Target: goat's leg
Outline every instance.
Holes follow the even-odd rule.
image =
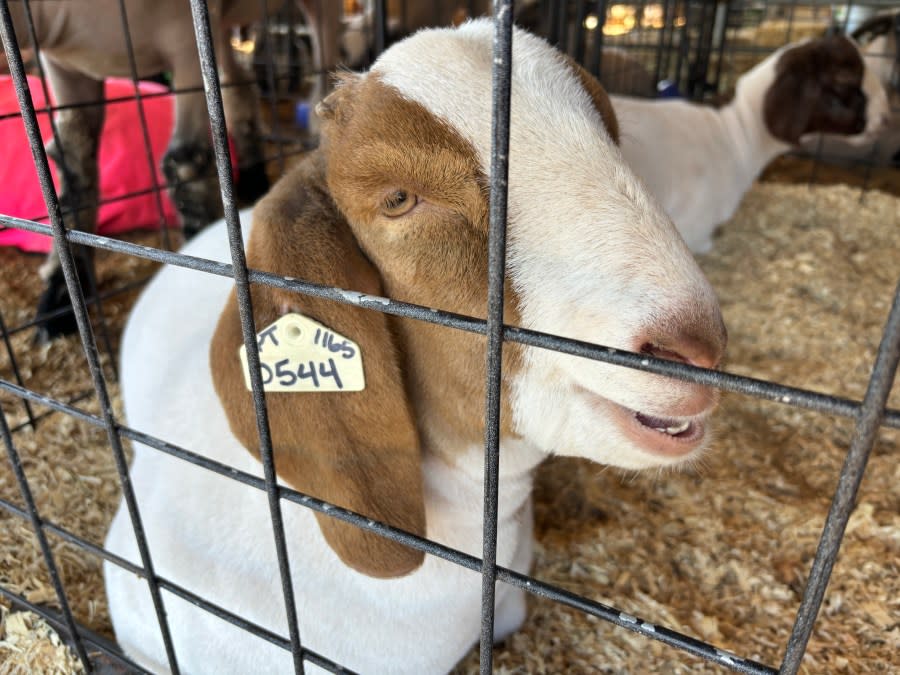
[[[202,92],[176,93],[175,118],[175,127],[166,152],[162,160],[162,169],[167,181],[170,195],[180,216],[185,237],[190,238],[222,214],[221,201],[209,131],[209,119],[204,94]],[[173,86],[176,92],[187,90],[201,85],[199,65],[194,51],[191,59],[173,66]]]
[[[65,69],[57,64],[47,61],[45,65],[58,106],[76,106],[60,110],[55,117],[56,136],[46,145],[47,153],[56,165],[59,183],[59,201],[66,228],[90,232],[95,231],[99,196],[98,148],[104,117],[104,105],[83,105],[103,100],[103,82]],[[55,243],[47,259],[40,269],[40,274],[45,283],[45,289],[39,299],[37,311],[39,317],[72,307],[59,260]],[[38,324],[36,339],[43,344],[56,336],[76,332],[77,326],[73,313],[66,313],[43,320]],[[86,295],[93,284],[93,250],[89,247],[71,246],[80,284]]]
[[[237,153],[239,164],[236,194],[239,200],[246,203],[254,203],[268,191],[270,183],[266,173],[264,144],[259,113],[260,107],[259,92],[252,74],[241,67],[226,39],[220,45],[218,51],[222,85],[223,102],[227,126]]]

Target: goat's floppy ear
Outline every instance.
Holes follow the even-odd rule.
[[[567,62],[575,71],[582,85],[591,98],[595,107],[598,111],[614,143],[619,146],[619,127],[617,118],[605,88],[601,85],[599,81],[571,57],[566,54],[565,58]]]
[[[819,94],[819,87],[814,79],[794,70],[781,70],[781,66],[774,82],[766,93],[763,105],[763,116],[769,132],[776,138],[785,142],[796,145],[809,126],[812,112]]]
[[[395,337],[385,314],[255,284],[252,289],[253,309],[258,332],[288,313],[300,313],[358,344],[364,370],[365,389],[352,392],[266,392],[277,476],[295,489],[424,537],[425,525],[420,445],[411,407],[406,394]],[[251,267],[375,295],[383,295],[380,275],[359,249],[346,221],[333,203],[324,183],[324,162],[316,152],[279,183],[255,208],[253,227],[248,246],[248,263]],[[220,318],[211,344],[210,359],[214,384],[233,433],[252,454],[259,456],[259,443],[251,394],[245,383],[239,348],[243,344],[236,300],[233,292]],[[395,577],[409,573],[422,563],[424,554],[321,513],[315,513],[322,532],[329,545],[346,565],[372,577]]]

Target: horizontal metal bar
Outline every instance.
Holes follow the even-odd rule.
[[[592,600],[558,587],[542,582],[531,577],[498,566],[498,580],[521,588],[534,595],[545,598],[591,615],[681,650],[741,673],[750,673],[756,675],[771,675],[778,673],[776,669],[752,660],[740,657],[730,652],[657,624],[653,624],[641,618]]]
[[[43,558],[45,568],[58,602],[64,622],[65,632],[75,653],[86,670],[91,669],[86,649],[80,637],[62,580],[56,558],[51,548],[27,477],[19,450],[15,445],[4,412],[0,409],[0,436],[6,449],[8,459],[18,486],[20,495],[26,506],[26,517],[31,527],[31,533],[35,538]]]
[[[18,432],[33,426],[38,422],[53,414],[58,411],[50,409],[33,417],[33,420],[27,420],[11,428],[11,433],[15,435]],[[77,395],[68,401],[69,404],[74,404],[93,396],[93,390],[89,390]]]
[[[15,327],[8,330],[8,335],[11,336],[34,327],[48,320],[73,313],[71,306],[64,307],[44,313],[36,315],[31,319]],[[100,300],[103,301],[140,288],[150,280],[153,276],[147,276],[99,294]],[[94,306],[98,300],[93,296],[85,298],[85,303],[89,306]]]
[[[136,97],[132,95],[119,96],[63,105],[47,105],[35,108],[36,114],[45,114],[88,107],[104,106],[135,101]],[[171,89],[167,88],[166,91],[141,93],[141,98],[145,100],[171,96],[177,96],[191,94],[204,94],[204,87],[200,86]],[[236,81],[221,85],[221,89],[244,87],[248,85],[257,84],[257,79]],[[21,112],[13,112],[0,115],[0,122],[21,117]],[[276,80],[290,79],[291,75],[286,74],[276,76]],[[297,97],[290,97],[289,101]],[[148,80],[139,80],[143,83]]]
[[[28,601],[25,597],[6,588],[0,583],[0,594],[7,598],[13,605],[34,613],[42,618],[58,632],[65,629],[65,623],[50,609]],[[79,634],[83,641],[115,661],[121,666],[128,668],[128,673],[152,675],[146,670],[119,652],[110,648],[105,639],[99,639],[91,636],[91,632],[80,626]]]
[[[740,672],[753,673],[773,673],[768,667],[737,656],[691,637],[639,619],[632,620],[629,614],[505,568],[497,567],[497,579],[516,586],[532,594],[546,597],[583,611],[627,629],[682,649]],[[481,572],[481,559],[313,497],[284,486],[279,486],[279,498],[330,516],[474,571]],[[265,479],[241,471],[139,431],[120,425],[117,432],[124,437],[260,490],[266,491]],[[45,397],[26,391],[0,379],[0,388],[45,405],[50,404]],[[73,410],[77,418],[96,426],[102,426],[103,422],[100,418],[80,410]],[[54,406],[67,412],[65,404],[55,401]],[[170,582],[158,578],[160,585],[169,589]]]
[[[867,389],[851,443],[843,464],[838,482],[812,565],[806,587],[782,663],[781,672],[792,675],[798,671],[809,640],[852,512],[857,502],[857,497],[869,457],[877,439],[882,415],[892,388],[900,359],[900,285],[898,285],[890,313],[884,329]]]
[[[760,379],[701,368],[681,363],[507,325],[504,329],[504,339],[511,342],[546,349],[709,386],[728,391],[842,417],[855,418],[860,408],[860,401],[778,384]],[[384,313],[418,320],[483,335],[486,331],[486,321],[477,318],[377,296],[364,295],[354,291],[321,285],[251,269],[248,274],[251,282],[362,307]],[[140,257],[171,265],[197,270],[232,278],[232,266],[228,264],[76,231],[68,231],[70,242]],[[0,215],[0,223],[45,234],[50,228],[37,223]],[[900,409],[887,409],[881,425],[892,428],[900,428]]]
[[[125,201],[147,195],[167,191],[172,187],[188,185],[208,180],[212,175],[204,175],[186,180],[181,180],[174,184],[166,182],[160,183],[158,187],[150,187],[100,199],[95,202],[82,204],[74,208],[61,210],[63,214],[75,213],[98,207]],[[301,155],[308,151],[308,148],[302,147],[300,148],[282,152],[262,158],[264,164],[273,163],[279,161],[283,158],[288,158]],[[49,217],[45,213],[21,220],[41,223]],[[0,230],[13,227],[0,224]],[[282,139],[281,143],[287,143],[291,139]],[[239,164],[238,169],[248,166]],[[172,229],[178,229],[173,224]],[[13,217],[0,214],[4,217]],[[46,236],[52,236],[51,232]]]
[[[217,605],[162,577],[156,577],[160,587],[212,614],[250,633],[286,650],[290,650],[290,641]],[[61,539],[95,556],[112,563],[136,575],[146,579],[146,571],[141,567],[87,540],[56,524],[44,519],[42,527]],[[303,656],[309,661],[336,673],[352,673],[338,664],[311,650],[305,650]],[[18,506],[0,497],[0,508],[22,519],[28,519],[28,514]]]

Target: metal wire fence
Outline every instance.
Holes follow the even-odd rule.
[[[796,673],[809,640],[876,436],[881,426],[900,428],[900,411],[885,407],[900,358],[900,290],[898,286],[863,401],[841,398],[720,371],[713,371],[503,324],[507,167],[510,115],[510,84],[513,2],[496,0],[495,14],[489,252],[489,296],[486,321],[381,297],[348,298],[346,291],[247,268],[234,189],[222,96],[206,3],[190,0],[203,74],[223,209],[231,248],[232,264],[214,262],[171,251],[167,238],[156,249],[66,228],[38,126],[39,109],[33,105],[18,37],[14,30],[8,0],[0,0],[0,31],[47,209],[50,225],[0,214],[0,225],[53,236],[94,390],[64,402],[29,389],[17,365],[9,336],[32,328],[35,321],[14,327],[0,326],[13,380],[0,379],[0,390],[22,402],[27,420],[11,429],[5,413],[0,416],[0,432],[25,508],[0,499],[1,509],[31,525],[54,588],[60,611],[51,611],[0,585],[0,595],[43,616],[65,636],[88,673],[93,671],[97,650],[124,667],[145,672],[111,644],[82,627],[71,610],[48,539],[51,533],[90,555],[111,562],[147,580],[171,671],[178,673],[178,655],[168,630],[162,590],[173,594],[291,653],[298,674],[306,661],[335,672],[348,672],[340,665],[308,649],[301,640],[281,513],[283,501],[301,505],[482,574],[481,672],[492,671],[495,591],[498,582],[515,586],[720,665],[737,673]],[[781,665],[771,666],[742,657],[690,636],[496,564],[501,358],[504,343],[516,343],[661,375],[854,420],[855,429]],[[358,306],[360,311],[375,311],[486,336],[485,462],[483,551],[480,559],[277,484],[250,299],[252,283]],[[261,479],[132,429],[114,414],[107,383],[116,373],[104,373],[94,323],[103,326],[100,295],[80,283],[72,246],[111,251],[234,279],[248,360],[264,475]],[[280,636],[227,610],[156,574],[128,473],[124,440],[134,441],[267,493],[289,633]],[[18,430],[54,422],[51,414],[67,415],[106,432],[140,552],[139,566],[40,516],[16,445]],[[630,45],[653,53],[655,79],[679,72],[685,90],[699,97],[717,85],[728,23],[719,10],[723,3],[662,3],[658,11],[665,29]],[[603,33],[586,34],[580,27],[590,25],[589,16],[608,17],[607,2],[540,3],[551,39],[599,72]],[[97,398],[100,414],[90,413],[76,405],[90,395]],[[375,25],[385,28],[384,2],[375,2]],[[376,53],[386,42],[386,30],[374,38]],[[574,8],[574,33],[564,12]],[[641,3],[637,14],[647,17],[649,4]],[[130,35],[122,4],[122,31]],[[274,160],[284,165],[285,153],[280,148]],[[141,119],[148,160],[146,118]],[[99,314],[91,322],[91,304]],[[153,185],[158,196],[166,185]],[[135,88],[138,105],[144,99]]]

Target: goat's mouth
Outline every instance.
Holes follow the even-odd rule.
[[[635,431],[626,430],[626,434],[636,441],[635,436],[639,436],[642,441],[641,447],[653,453],[668,456],[681,456],[697,448],[706,435],[705,415],[691,418],[678,418],[654,416],[625,409],[630,415],[632,422],[632,426],[636,427]]]
[[[636,411],[634,415],[636,421],[642,426],[667,435],[672,438],[684,440],[692,440],[701,430],[702,425],[700,421],[696,420],[650,416]]]
[[[631,409],[591,392],[585,392],[595,406],[602,407],[612,418],[626,438],[643,451],[653,455],[673,459],[685,457],[700,447],[707,435],[707,419],[715,405],[717,397],[713,396],[706,409],[694,415],[667,416],[647,413]]]

